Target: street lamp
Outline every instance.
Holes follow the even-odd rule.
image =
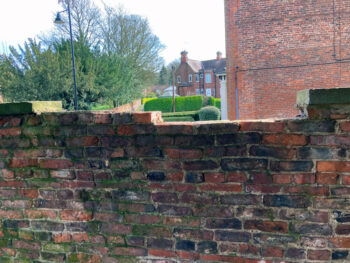
[[[75,110],[78,110],[77,90],[76,78],[75,63],[74,55],[73,40],[72,32],[71,17],[70,4],[70,0],[66,1],[67,5],[67,9],[62,11],[58,12],[56,18],[54,22],[56,24],[64,24],[64,22],[61,18],[60,13],[68,11],[69,25],[70,36],[71,48],[72,60],[73,70],[74,88],[74,106]]]

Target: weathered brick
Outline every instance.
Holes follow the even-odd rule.
[[[234,232],[217,230],[216,232],[215,230],[215,240],[217,241],[221,241],[238,242],[249,242],[250,238],[251,238],[251,234],[247,232]]]
[[[254,144],[259,144],[261,141],[261,136],[259,133],[255,133],[251,132],[253,133],[245,133],[221,135],[217,135],[217,141],[218,145],[232,145],[239,144],[237,145]]]
[[[193,241],[187,240],[178,240],[176,243],[176,248],[177,250],[194,251],[195,249],[195,243]]]
[[[271,134],[269,135],[264,135],[262,141],[263,144],[270,145],[293,146],[303,146],[307,144],[307,138],[305,135],[285,134]]]
[[[267,163],[268,163],[266,159],[258,159],[240,158],[238,159],[222,159],[221,162],[221,166],[224,171],[247,170],[262,170],[267,168]]]
[[[273,171],[277,171],[277,172],[282,171],[291,172],[289,171],[302,172],[309,172],[312,170],[313,166],[313,162],[309,161],[272,161],[270,165],[271,165],[271,170]]]
[[[295,259],[304,259],[306,257],[306,253],[304,249],[294,248],[288,248],[286,252],[285,257]]]
[[[206,160],[208,161],[192,161],[184,162],[184,169],[187,171],[208,170],[214,170],[218,168],[219,167],[217,163],[211,160]]]
[[[295,149],[277,147],[261,146],[252,146],[249,151],[250,156],[267,157],[281,159],[291,159],[293,158],[295,154]]]
[[[334,251],[332,254],[332,260],[336,260],[347,259],[347,258],[349,254],[349,252],[347,251]]]
[[[245,220],[244,228],[247,229],[254,229],[266,232],[272,232],[283,233],[287,233],[288,231],[288,227],[287,223],[283,222],[273,221],[275,222],[270,221],[254,220],[247,220],[246,222]]]
[[[310,200],[309,200],[304,196],[298,196],[278,195],[265,195],[263,201],[264,205],[274,207],[280,207],[301,208],[306,208],[310,206],[311,204]]]
[[[328,224],[309,224],[301,223],[297,223],[295,224],[291,224],[290,228],[293,233],[307,235],[325,235],[325,236],[333,234],[332,233],[332,227]]]
[[[173,246],[173,241],[168,239],[164,239],[148,238],[147,241],[147,247],[149,248],[156,249],[160,249],[167,250],[167,249],[171,250]]]
[[[235,219],[218,219],[214,218],[216,219],[207,219],[206,223],[206,227],[210,229],[241,229],[242,227],[242,223],[240,220],[233,218]]]

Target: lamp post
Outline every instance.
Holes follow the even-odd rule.
[[[173,84],[173,112],[175,112],[175,67],[173,64],[172,68]]]
[[[57,13],[56,19],[55,19],[54,23],[57,24],[64,24],[64,22],[61,18],[60,13],[68,11],[69,25],[70,37],[71,49],[73,70],[74,88],[74,106],[75,110],[78,110],[77,90],[76,76],[75,63],[74,55],[73,40],[72,32],[71,17],[70,4],[70,0],[68,0],[66,1],[67,5],[67,9]]]

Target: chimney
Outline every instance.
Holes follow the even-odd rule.
[[[188,61],[188,56],[187,58],[188,52],[184,50],[184,51],[181,52],[181,63],[187,63]]]
[[[220,60],[222,59],[222,54],[219,50],[216,54],[217,54],[217,58],[215,59]]]

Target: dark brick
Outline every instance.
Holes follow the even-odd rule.
[[[251,235],[250,237],[250,233],[244,232],[233,232],[225,231],[217,230],[219,231],[215,231],[215,240],[220,241],[239,242],[245,242],[245,243],[249,242]]]
[[[64,224],[62,223],[53,222],[49,221],[32,221],[31,224],[33,229],[36,230],[40,230],[55,231],[59,232],[64,230]]]
[[[193,251],[195,250],[195,243],[193,241],[185,240],[181,240],[177,241],[176,245],[176,249],[178,250]]]
[[[152,194],[152,198],[154,202],[165,203],[178,203],[178,197],[176,193],[162,192],[157,192],[159,193],[154,193]]]
[[[14,229],[23,228],[28,228],[29,226],[29,221],[25,220],[19,220],[5,219],[3,222],[3,227],[6,228]]]
[[[48,232],[36,232],[38,231],[34,232],[34,238],[35,240],[44,241],[52,241],[53,239],[52,233]]]
[[[334,132],[335,128],[335,121],[318,121],[304,120],[300,121],[294,120],[296,121],[292,121],[288,122],[287,126],[290,132],[301,132],[305,133],[320,132]]]
[[[311,201],[304,196],[298,196],[278,195],[266,195],[268,196],[264,196],[264,200],[263,201],[264,205],[272,207],[281,207],[300,208],[306,208],[310,206],[311,205]]]
[[[336,228],[335,232],[339,235],[350,235],[350,225],[338,225]]]
[[[192,213],[191,208],[189,207],[183,207],[164,205],[159,205],[158,207],[158,211],[163,214],[166,215],[178,216],[182,216],[191,215]]]
[[[181,200],[182,203],[186,203],[203,204],[217,204],[218,202],[218,196],[216,195],[205,193],[196,193],[187,192],[183,193]]]
[[[345,223],[350,222],[350,214],[345,214],[340,211],[333,211],[333,215],[334,215],[337,222],[341,223]]]
[[[306,255],[305,250],[303,249],[293,248],[289,248],[286,252],[285,256],[288,258],[297,259],[304,259]]]
[[[302,147],[297,150],[297,157],[300,159],[336,159],[343,156],[343,150],[341,149],[324,148],[306,147]]]
[[[193,214],[194,216],[203,217],[217,217],[218,215],[222,218],[230,218],[234,216],[234,215],[230,208],[229,207],[215,206],[200,206],[193,208]]]
[[[150,172],[152,173],[148,173],[147,176],[148,180],[151,181],[164,181],[165,179],[165,173],[163,172]]]
[[[200,183],[204,182],[205,179],[204,174],[200,173],[186,173],[185,180],[188,183]]]
[[[191,147],[198,146],[210,146],[214,145],[215,139],[215,137],[213,136],[201,135],[198,135],[194,136],[176,136],[175,139],[174,145],[179,146],[193,146]]]
[[[194,161],[184,162],[184,169],[188,171],[189,170],[211,170],[216,169],[219,167],[217,163],[211,160],[206,160],[208,161]]]
[[[244,158],[241,158],[237,159],[222,159],[221,162],[221,166],[224,171],[248,170],[262,170],[267,168],[267,164],[268,164],[267,160],[263,159],[254,159]]]
[[[272,161],[270,165],[271,165],[271,170],[274,171],[286,171],[305,172],[309,172],[312,170],[313,166],[313,162],[309,161]]]
[[[64,151],[64,154],[66,158],[73,159],[79,159],[84,157],[83,150],[81,149],[68,149]]]
[[[233,218],[235,219],[207,219],[206,226],[207,228],[214,229],[240,229],[242,228],[242,224],[240,220]]]
[[[266,234],[254,234],[253,236],[253,240],[255,244],[269,245],[280,245],[295,244],[297,241],[296,237],[288,235],[284,235]]]
[[[272,232],[283,233],[287,233],[288,231],[288,227],[287,223],[283,222],[272,221],[252,220],[247,220],[246,222],[245,220],[244,228],[247,229],[254,229],[266,232]]]
[[[65,262],[66,258],[66,255],[64,254],[60,254],[62,253],[57,254],[45,252],[41,252],[41,256],[43,260],[55,262]]]
[[[149,192],[133,191],[117,190],[113,190],[112,192],[111,190],[112,197],[113,199],[123,201],[148,201],[150,198],[150,194]]]
[[[158,249],[162,249],[166,250],[168,249],[172,249],[173,245],[173,241],[168,239],[162,239],[148,238],[147,241],[147,247],[149,248]]]
[[[239,144],[243,145],[248,144],[259,144],[261,141],[261,135],[258,133],[241,133],[237,134],[219,135],[217,135],[217,141],[218,145]]]
[[[332,229],[330,225],[326,224],[307,224],[297,223],[295,224],[291,224],[290,229],[293,233],[307,235],[325,235],[325,236],[333,234],[332,233]]]
[[[261,203],[261,196],[255,195],[251,195],[247,194],[249,195],[225,195],[221,196],[221,202],[222,204],[237,205],[257,205]]]
[[[130,147],[126,148],[126,153],[128,157],[163,157],[163,153],[161,149],[159,147],[153,146],[145,146],[140,148]]]
[[[200,241],[202,242],[198,242],[197,247],[197,252],[203,254],[217,254],[218,250],[217,247],[217,243],[212,241]]]
[[[173,235],[174,237],[182,239],[194,239],[210,241],[213,240],[214,233],[212,231],[193,229],[188,229],[178,228],[174,228]]]
[[[348,255],[349,255],[349,251],[334,251],[332,254],[332,259],[335,260],[347,259]]]
[[[294,154],[295,151],[292,149],[277,147],[259,146],[252,146],[249,152],[250,156],[267,157],[281,159],[289,159],[293,158]]]

